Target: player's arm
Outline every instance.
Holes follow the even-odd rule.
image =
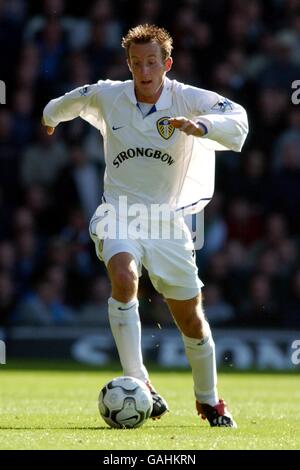
[[[188,110],[194,117],[190,120],[181,117],[171,120],[172,125],[189,134],[199,137],[203,137],[215,141],[225,149],[240,151],[246,138],[248,131],[248,121],[245,109],[240,105],[214,92],[193,87],[187,87],[185,92]]]
[[[97,127],[97,120],[99,120],[100,112],[101,108],[99,100],[98,84],[94,84],[78,88],[58,98],[51,100],[45,107],[43,112],[42,123],[46,128],[48,134],[52,135],[59,123],[71,120],[77,117],[81,117]]]

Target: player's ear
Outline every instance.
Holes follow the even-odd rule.
[[[169,57],[165,62],[165,68],[166,72],[169,72],[170,71],[172,67],[173,61],[172,57]]]

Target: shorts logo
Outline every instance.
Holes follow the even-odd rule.
[[[161,137],[162,137],[166,140],[168,140],[173,134],[175,130],[175,128],[171,125],[169,121],[169,117],[163,117],[159,119],[156,124],[157,125],[157,129]]]

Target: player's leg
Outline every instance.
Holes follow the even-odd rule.
[[[138,378],[144,381],[148,381],[148,374],[146,369],[143,364],[141,348],[141,328],[138,307],[137,295],[139,274],[142,255],[142,251],[137,243],[132,240],[126,239],[118,239],[117,232],[114,238],[108,238],[102,230],[103,213],[102,206],[100,204],[90,222],[90,235],[95,244],[96,253],[99,259],[105,263],[111,283],[112,289],[112,294],[108,301],[108,307],[109,319],[111,330],[115,340],[124,374]],[[109,213],[109,209],[106,204],[104,213]],[[119,221],[113,219],[117,227]]]
[[[214,406],[218,403],[216,363],[215,356],[215,346],[208,323],[204,317],[201,302],[201,295],[200,293],[192,299],[184,300],[166,299],[170,310],[178,327],[181,332],[185,347],[187,357],[191,365],[192,369],[196,399],[201,403],[207,403]]]
[[[149,380],[148,374],[143,362],[141,347],[141,327],[139,315],[137,294],[138,288],[138,269],[134,258],[129,252],[122,252],[116,254],[108,261],[107,268],[112,288],[112,295],[108,301],[108,308],[111,330],[115,340],[124,375],[136,377],[145,382]]]
[[[168,411],[168,406],[165,400],[159,395],[151,384],[149,378],[148,373],[143,363],[141,344],[141,326],[138,309],[137,290],[138,292],[138,269],[134,258],[129,252],[122,252],[113,256],[107,264],[107,268],[112,287],[112,297],[108,300],[109,308],[109,319],[111,328],[117,347],[124,374],[138,378],[146,382],[151,392],[153,401],[153,409],[151,415],[154,419],[159,418]]]
[[[96,235],[91,232],[92,238],[95,243],[97,255],[106,265],[110,279],[112,288],[112,295],[108,301],[108,306],[109,320],[112,333],[114,337],[123,371],[124,375],[132,376],[140,379],[147,383],[152,395],[153,401],[153,409],[151,415],[153,419],[159,418],[168,411],[168,406],[165,400],[158,394],[149,381],[149,375],[143,363],[141,344],[141,326],[138,308],[139,306],[137,296],[139,272],[138,261],[141,257],[138,246],[132,241],[121,241],[108,239],[103,242],[99,241]]]
[[[206,416],[212,425],[230,426],[234,424],[222,401],[219,401],[217,390],[217,381],[215,347],[209,325],[204,316],[201,301],[201,289],[203,285],[198,276],[198,271],[193,254],[193,245],[190,234],[183,223],[180,227],[180,220],[177,227],[182,228],[182,238],[145,241],[146,254],[144,262],[152,282],[157,291],[161,293],[167,300],[168,305],[181,332],[187,356],[192,369],[198,413]],[[222,416],[220,424],[219,418],[220,414]]]
[[[137,299],[138,283],[138,279],[141,273],[143,250],[139,242],[133,239],[123,239],[103,237],[101,231],[99,222],[101,221],[100,211],[101,207],[99,206],[91,220],[90,225],[90,235],[95,244],[96,252],[99,259],[104,262],[107,268],[111,283],[112,289],[112,294],[108,301],[108,308],[111,330],[115,340],[124,374],[138,378],[144,381],[148,386],[152,394],[153,402],[152,418],[158,418],[168,411],[168,407],[164,399],[158,394],[150,383],[148,373],[143,363],[141,344],[141,326],[138,308],[139,304]]]
[[[217,389],[217,376],[215,350],[215,346],[209,325],[204,316],[201,300],[201,293],[193,298],[186,300],[166,299],[175,321],[182,334],[186,354],[192,369],[197,411],[204,419],[207,418],[211,426],[216,426],[237,427],[231,415],[227,409],[224,401],[219,399]]]
[[[136,263],[134,257],[128,252],[120,252],[111,257],[106,268],[111,282],[112,292],[112,297],[119,302],[128,303],[137,298],[138,284],[139,277]]]

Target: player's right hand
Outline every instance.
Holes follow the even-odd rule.
[[[174,127],[178,129],[188,135],[192,135],[196,137],[202,137],[205,133],[205,132],[202,127],[199,127],[196,122],[195,122],[184,117],[180,116],[181,117],[169,118],[169,120],[170,124]]]
[[[54,127],[46,126],[45,121],[44,123],[44,118],[42,118],[41,122],[43,126],[44,126],[46,127],[46,131],[48,135],[52,135],[55,131],[55,128]]]

